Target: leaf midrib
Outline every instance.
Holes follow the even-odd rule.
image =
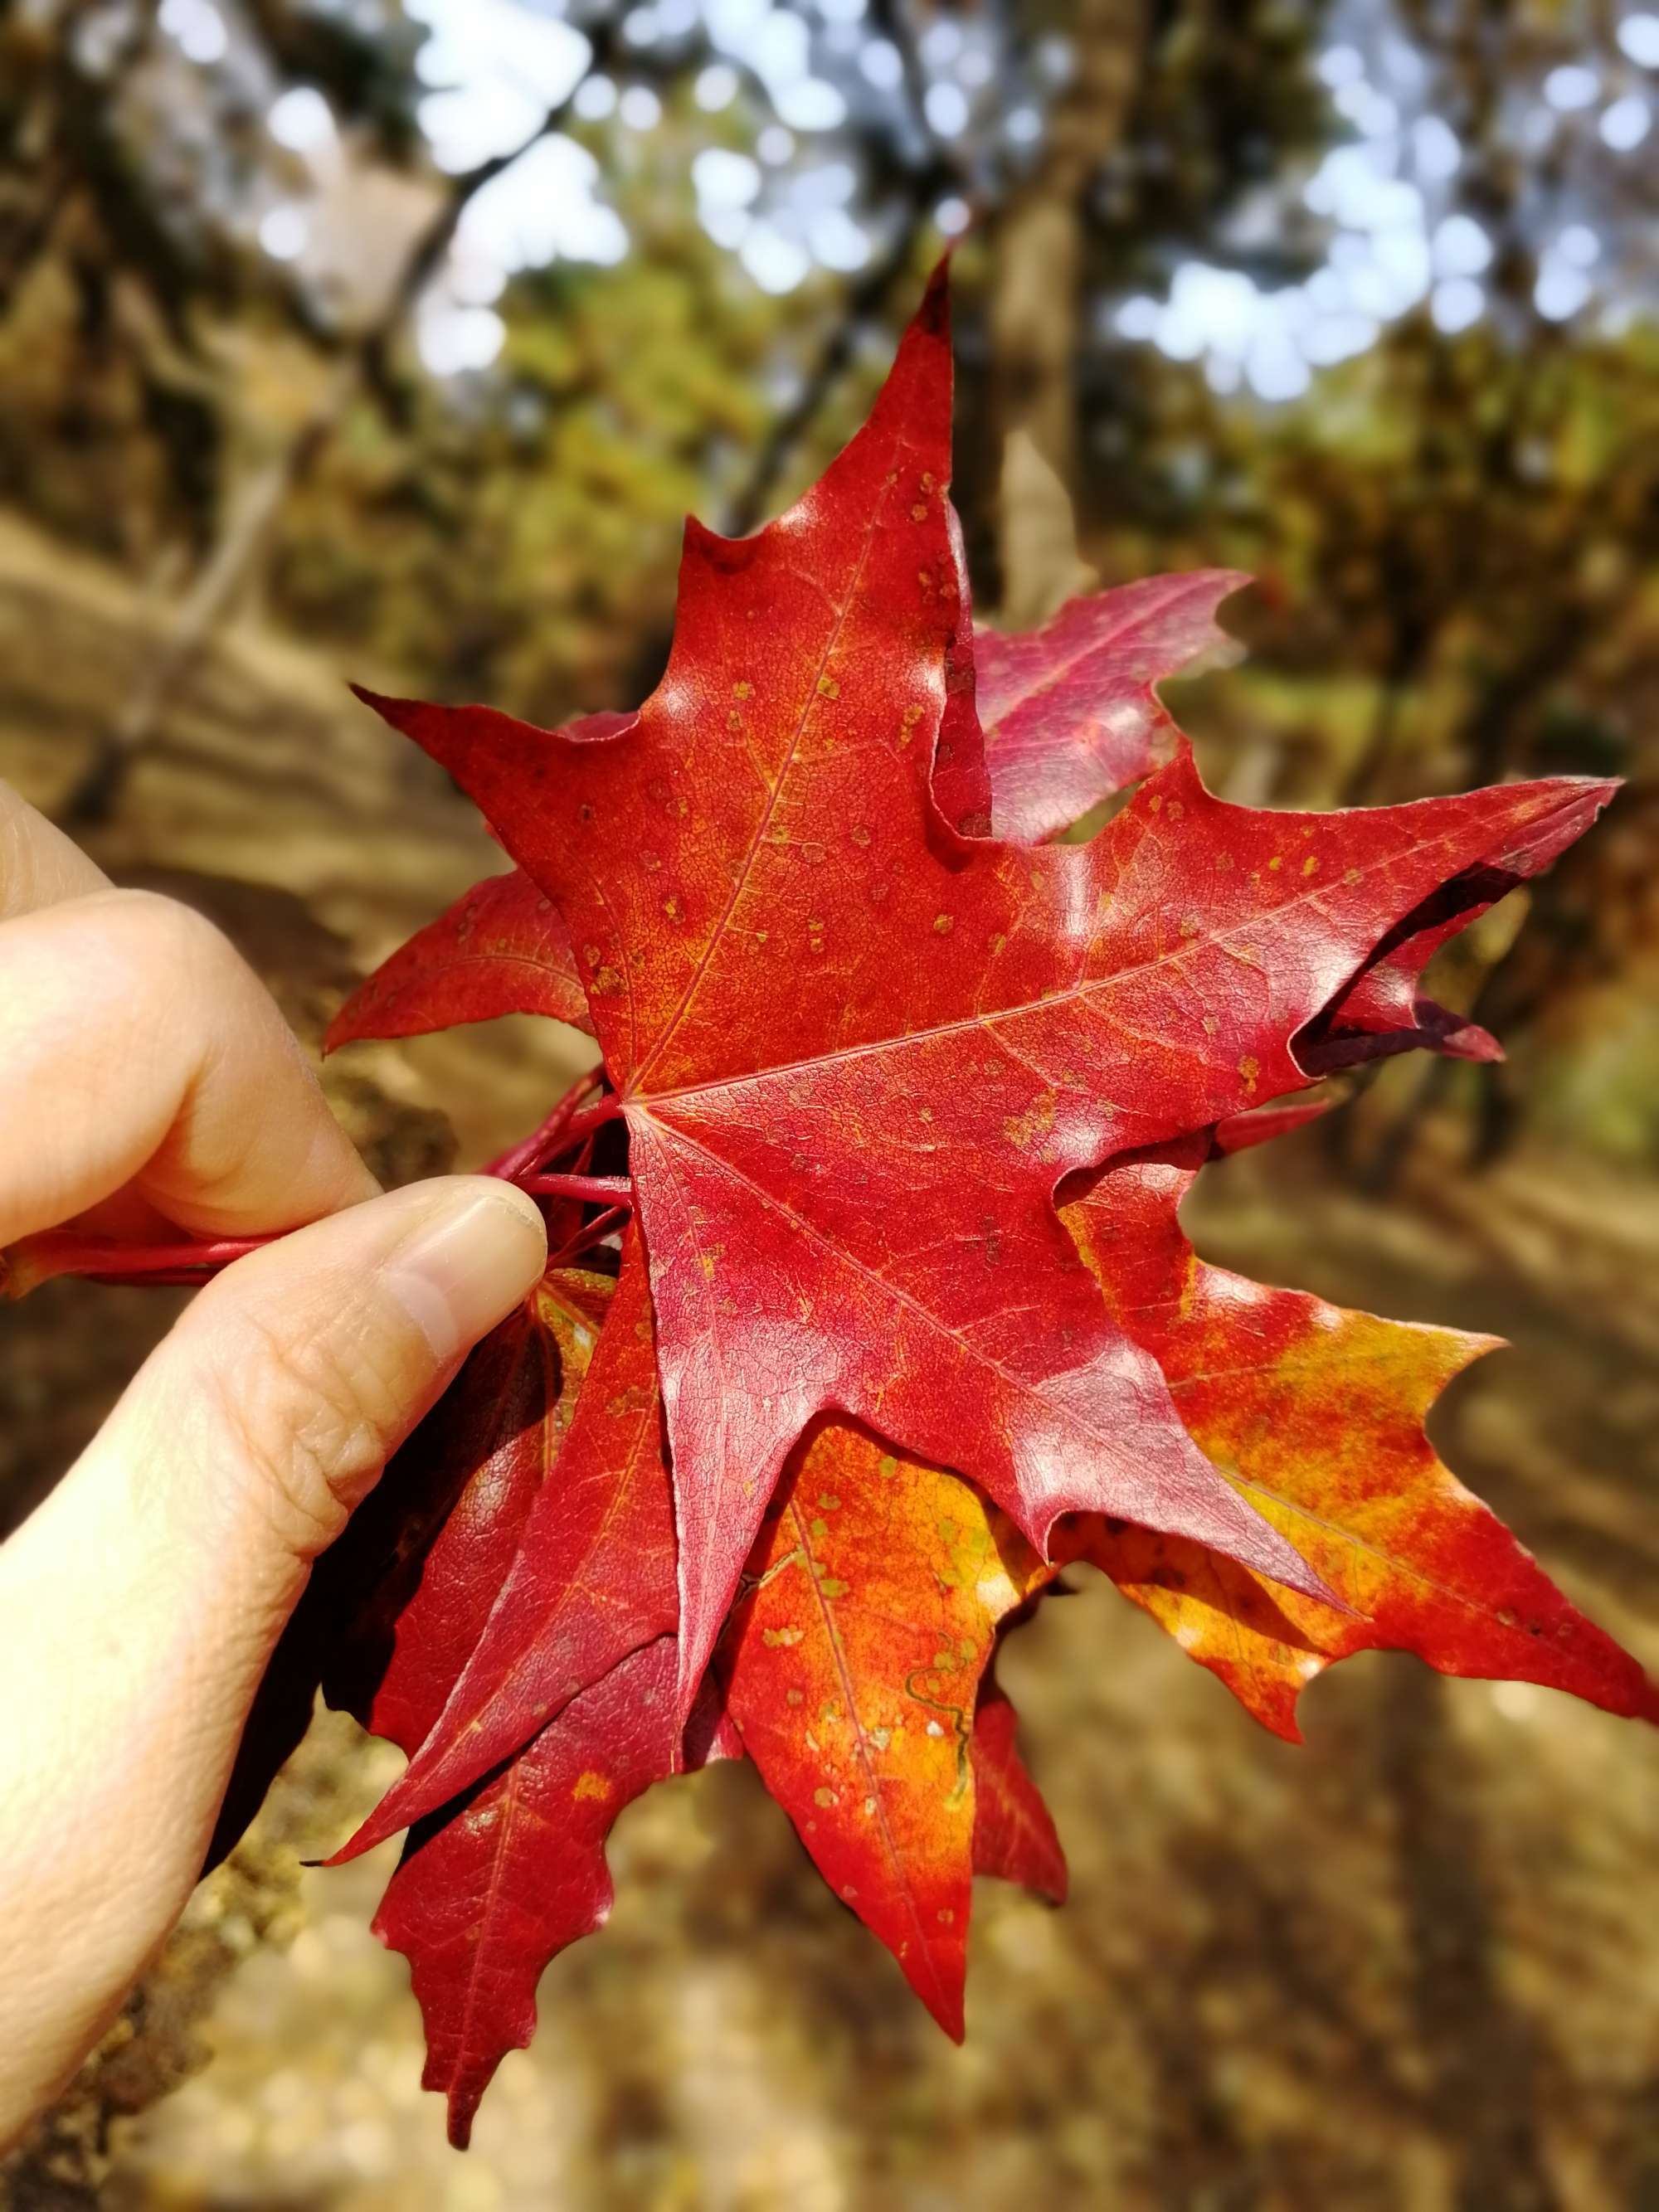
[[[811,1534],[797,1501],[792,1498],[787,1510],[797,1528],[799,1556],[805,1562],[806,1579],[818,1609],[830,1656],[843,1696],[856,1747],[857,1759],[873,1802],[884,1849],[909,1919],[919,1954],[927,1963],[929,1976],[942,2005],[950,1994],[941,1980],[906,1861],[889,1820],[883,1779],[876,1768],[859,1705],[855,1682],[832,1604],[814,1572]]]
[[[840,641],[894,487],[889,481],[871,509],[856,564],[812,675],[786,750],[777,769],[726,905],[707,939],[680,999],[635,1070],[629,1091],[637,1091],[685,1021],[746,890],[755,862],[774,816],[806,728],[820,698],[819,684]],[[895,453],[910,450],[912,441],[899,435],[894,441]]]
[[[1013,1020],[1110,990],[1125,982],[1212,948],[1226,945],[1247,932],[1273,923],[1304,906],[1317,906],[1326,886],[1314,884],[1263,915],[1245,917],[1231,927],[1182,941],[1170,949],[1099,977],[1085,978],[1037,998],[850,1046],[831,1048],[810,1056],[720,1076],[702,1078],[649,1094],[641,1089],[640,1080],[666,1041],[666,1031],[623,1092],[624,1106],[648,1112],[652,1106],[737,1087],[763,1079],[816,1070]],[[1443,832],[1376,860],[1359,871],[1362,880],[1387,868],[1402,866],[1446,841]],[[1577,794],[1526,827],[1539,830],[1558,811],[1577,803]],[[1355,974],[1364,956],[1356,956]]]
[[[1072,656],[1054,666],[1000,709],[995,720],[983,728],[988,752],[1006,735],[1010,720],[1072,678],[1083,663],[1117,645],[1139,622],[1161,618],[1185,598],[1203,596],[1191,575],[1170,579],[1175,586],[1164,596],[1153,601],[1149,611],[1127,611],[1115,627],[1082,644]],[[1168,672],[1134,682],[1133,689],[1150,692],[1157,684],[1165,680]],[[1206,578],[1214,573],[1200,571],[1197,574]]]

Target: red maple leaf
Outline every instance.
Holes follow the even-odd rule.
[[[506,2051],[528,2045],[536,2027],[536,1987],[549,1962],[565,1947],[603,1926],[614,1897],[604,1847],[619,1812],[676,1766],[673,1638],[665,1637],[636,1651],[582,1693],[497,1773],[413,1830],[373,1923],[384,1942],[407,1955],[426,2031],[428,2055],[422,2085],[447,2095],[451,2142],[465,2148],[479,2100]]]
[[[341,1009],[325,1033],[326,1051],[363,1039],[410,1036],[511,1013],[540,1014],[591,1031],[592,1025],[567,931],[551,899],[520,871],[479,883],[386,960]]]
[[[746,1751],[836,1893],[881,1937],[942,2025],[959,2033],[973,1872],[1063,1896],[1065,1861],[990,1671],[996,1638],[1073,1559],[1095,1564],[1282,1735],[1317,1669],[1360,1648],[1407,1648],[1443,1671],[1531,1679],[1652,1719],[1655,1689],[1437,1462],[1421,1425],[1437,1390],[1481,1346],[1245,1283],[1195,1259],[1175,1209],[1205,1158],[1285,1133],[1322,1107],[1285,1098],[1331,1068],[1412,1047],[1489,1056],[1493,1042],[1422,998],[1424,964],[1446,937],[1588,827],[1610,787],[1564,779],[1344,815],[1231,807],[1207,792],[1152,687],[1212,637],[1221,571],[1079,601],[1030,638],[975,641],[946,483],[951,383],[942,280],[935,280],[869,422],[805,500],[751,540],[689,528],[672,664],[643,708],[547,732],[483,709],[373,702],[460,778],[516,862],[396,954],[335,1024],[333,1042],[533,1010],[592,1028],[608,1085],[495,1164],[549,1200],[567,1258],[472,1359],[317,1573],[268,1683],[226,1811],[228,1837],[302,1724],[314,1684],[410,1753],[408,1770],[345,1850],[411,1830],[376,1925],[409,1959],[458,2142],[502,2051],[529,2039],[540,1969],[609,1908],[605,1840],[621,1806],[678,1768]],[[1088,845],[1041,842],[1125,781],[1139,788]],[[13,1285],[90,1261],[61,1234],[9,1256]],[[618,1202],[638,1217],[612,1251]]]
[[[1041,1548],[1061,1513],[1104,1511],[1209,1545],[1305,1593],[1320,1588],[1291,1547],[1217,1475],[1176,1419],[1158,1368],[1114,1322],[1061,1230],[1052,1197],[1060,1176],[1219,1119],[1309,1080],[1293,1040],[1340,996],[1384,937],[1443,885],[1522,840],[1565,839],[1595,815],[1606,786],[1547,783],[1349,815],[1271,815],[1225,805],[1206,792],[1184,752],[1156,774],[1091,845],[1028,848],[957,835],[935,805],[929,775],[945,706],[947,662],[965,635],[947,501],[950,373],[943,283],[936,279],[869,422],[812,493],[757,538],[732,543],[689,526],[672,663],[654,696],[613,736],[544,732],[488,710],[373,701],[454,773],[567,922],[629,1146],[629,1169],[648,1255],[678,1527],[683,1708],[688,1707],[787,1454],[816,1414],[842,1411],[979,1484]]]
[[[973,1748],[979,1687],[999,1626],[1050,1572],[1002,1516],[957,1477],[896,1455],[863,1431],[834,1421],[820,1426],[794,1457],[753,1551],[717,1662],[726,1711],[773,1796],[784,1806],[828,1884],[893,1952],[910,1984],[947,2033],[960,2039],[972,1875],[978,1848]]]
[[[538,1978],[557,1952],[604,1924],[612,1898],[604,1847],[617,1815],[643,1790],[683,1768],[742,1752],[712,1698],[683,1735],[675,1704],[673,1540],[643,1269],[625,1240],[618,1273],[551,1267],[538,1291],[479,1348],[324,1566],[318,1600],[295,1620],[270,1681],[305,1688],[320,1674],[331,1701],[415,1754],[464,1694],[496,1664],[505,1622],[527,1723],[503,1753],[475,1753],[472,1734],[460,1729],[465,1780],[412,1826],[374,1923],[384,1941],[406,1954],[428,2033],[427,2085],[448,2097],[452,2141],[464,2148],[477,2106],[503,2053],[531,2040]],[[405,1826],[398,1784],[337,1859]],[[297,1737],[259,1746],[263,1780]]]
[[[1074,824],[1103,800],[1140,780],[1181,750],[1181,733],[1155,694],[1157,684],[1228,641],[1213,618],[1218,606],[1251,580],[1231,570],[1204,570],[1155,578],[1073,600],[1040,629],[1020,635],[980,629],[973,653],[978,710],[992,793],[991,819],[997,836],[1019,842],[1037,843]]]
[[[1327,1664],[1365,1649],[1408,1650],[1443,1674],[1528,1681],[1569,1692],[1620,1715],[1659,1720],[1659,1692],[1629,1655],[1573,1607],[1499,1521],[1442,1463],[1424,1432],[1424,1419],[1443,1388],[1495,1340],[1341,1310],[1307,1293],[1266,1287],[1200,1261],[1178,1224],[1178,1207],[1206,1156],[1238,1145],[1237,1128],[1215,1145],[1205,1133],[1116,1163],[1064,1216],[1124,1324],[1159,1362],[1188,1429],[1216,1464],[1293,1540],[1350,1608],[1344,1613],[1268,1584],[1240,1564],[1144,1528],[1085,1522],[1067,1533],[1068,1553],[1100,1566],[1274,1732],[1299,1741],[1294,1712],[1302,1690]]]
[[[540,1480],[504,1556],[492,1548],[468,1574],[481,1577],[489,1599],[456,1650],[406,1616],[399,1629],[412,1668],[431,1669],[416,1725],[385,1726],[384,1706],[400,1684],[397,1664],[379,1688],[368,1723],[410,1753],[410,1765],[340,1855],[352,1857],[446,1803],[533,1738],[564,1708],[640,1648],[676,1631],[675,1545],[648,1297],[635,1234],[623,1243],[619,1278],[580,1395],[571,1392],[519,1434],[519,1449],[558,1462],[557,1480]],[[434,1606],[447,1606],[447,1576],[441,1559],[427,1583]],[[662,1772],[674,1766],[672,1736]]]
[[[1054,1820],[1020,1755],[1017,1741],[1018,1722],[1012,1705],[989,1676],[981,1688],[971,1746],[975,1789],[974,1871],[1014,1883],[1058,1905],[1066,1902],[1069,1872]]]

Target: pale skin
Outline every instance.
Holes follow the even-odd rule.
[[[233,1265],[196,1296],[82,1456],[0,1554],[0,2149],[66,2082],[177,1919],[198,1874],[243,1722],[266,1661],[320,1553],[477,1340],[514,1308],[541,1273],[546,1243],[535,1203],[494,1178],[450,1176],[382,1195],[338,1126],[271,1000],[222,937],[186,909],[150,895],[114,890],[88,859],[0,784],[0,1245],[64,1224],[120,1236],[240,1237],[296,1231]]]

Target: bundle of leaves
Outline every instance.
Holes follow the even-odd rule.
[[[370,698],[471,793],[514,861],[400,951],[340,1014],[333,1044],[529,1011],[590,1031],[604,1063],[501,1168],[544,1199],[554,1254],[538,1293],[477,1352],[319,1572],[267,1681],[224,1815],[228,1842],[304,1725],[315,1686],[408,1753],[408,1769],[340,1856],[408,1831],[376,1926],[408,1959],[458,2145],[502,2053],[530,2039],[541,1969],[607,1914],[606,1837],[621,1808],[649,1786],[715,1758],[751,1758],[831,1888],[888,1948],[943,2028],[959,2037],[973,1874],[994,1874],[1060,1900],[1066,1863],[994,1677],[997,1638],[1075,1563],[1103,1571],[1273,1731],[1295,1740],[1299,1692],[1328,1663],[1368,1647],[1408,1650],[1444,1673],[1529,1680],[1652,1720],[1655,1689],[1438,1461],[1422,1427],[1431,1401],[1487,1340],[1368,1317],[1205,1266],[1178,1225],[1178,1204],[1202,1164],[1319,1110],[1286,1099],[1333,1071],[1410,1048],[1491,1058],[1495,1042],[1424,998],[1419,979],[1436,947],[1588,828],[1611,787],[1560,779],[1345,814],[1256,811],[1210,794],[1153,686],[1218,640],[1214,610],[1244,579],[1208,571],[1081,599],[1032,635],[975,634],[950,502],[951,364],[944,276],[932,284],[867,423],[810,494],[755,538],[731,542],[688,525],[671,665],[645,707],[548,732],[491,711]],[[1092,840],[1050,842],[1102,800],[1134,788]]]

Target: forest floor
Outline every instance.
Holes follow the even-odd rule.
[[[1300,1749],[1268,1737],[1148,1621],[1092,1579],[1012,1644],[1003,1672],[1072,1860],[1072,1899],[1060,1914],[985,1883],[976,1896],[966,2047],[951,2047],[908,1997],[890,1960],[827,1893],[749,1769],[726,1766],[659,1790],[623,1816],[611,1851],[619,1899],[609,1928],[549,1971],[534,2049],[506,2060],[465,2159],[445,2148],[441,2105],[420,2092],[421,2033],[404,1966],[368,1933],[389,1851],[331,1872],[299,1867],[342,1838],[399,1763],[336,1716],[320,1719],[234,1861],[209,1882],[125,2021],[46,2129],[0,2172],[0,2206],[148,2212],[1002,2212],[1017,2202],[1169,2212],[1659,2212],[1659,1922],[1651,1892],[1659,1749],[1651,1736],[1547,1691],[1441,1680],[1407,1659],[1366,1656],[1314,1686]],[[1479,1180],[1455,1181],[1432,1142],[1387,1204],[1358,1194],[1310,1133],[1214,1170],[1188,1213],[1208,1257],[1355,1305],[1507,1336],[1513,1346],[1458,1382],[1433,1421],[1441,1450],[1595,1617],[1659,1669],[1659,1194],[1522,1152]],[[204,663],[93,850],[116,878],[169,889],[225,926],[311,1042],[355,976],[500,859],[463,799],[303,651],[239,632]],[[47,807],[155,646],[146,611],[108,577],[0,524],[0,773]],[[536,1120],[571,1046],[552,1026],[514,1021],[344,1055],[325,1079],[346,1121],[388,1180],[479,1158]],[[79,1447],[178,1304],[176,1296],[59,1284],[0,1317],[0,1522],[15,1519]]]

